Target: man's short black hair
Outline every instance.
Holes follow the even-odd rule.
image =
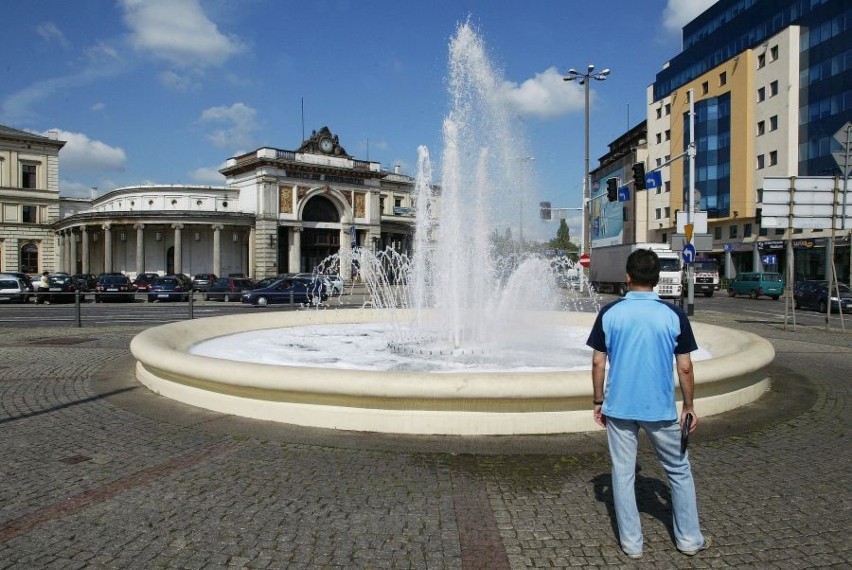
[[[627,260],[626,271],[630,277],[631,281],[637,285],[654,287],[658,284],[660,271],[660,264],[658,256],[653,250],[647,249],[638,249],[631,253]]]

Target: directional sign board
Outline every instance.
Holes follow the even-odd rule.
[[[840,229],[852,225],[852,205],[847,205],[845,225],[843,219],[842,189],[835,187],[841,179],[833,177],[764,177],[763,181],[761,226],[767,228],[786,228],[791,226],[795,229],[831,229],[833,220],[835,229]]]
[[[683,252],[682,256],[685,264],[689,265],[694,262],[696,255],[696,251],[695,246],[690,243],[686,243],[683,248]]]
[[[619,187],[617,192],[618,202],[625,202],[630,200],[630,191],[627,186]]]
[[[662,177],[662,173],[659,171],[650,171],[646,172],[645,183],[648,190],[661,188],[663,186]]]

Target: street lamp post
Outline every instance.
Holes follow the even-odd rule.
[[[585,73],[581,73],[572,68],[568,72],[567,76],[563,77],[564,81],[578,80],[580,85],[584,85],[585,89],[585,152],[583,200],[582,205],[583,209],[581,230],[582,236],[580,247],[580,255],[585,254],[588,240],[590,249],[588,214],[588,207],[590,200],[591,185],[590,176],[590,90],[589,84],[591,79],[602,81],[606,79],[610,72],[608,68],[596,73],[594,65],[589,64]]]

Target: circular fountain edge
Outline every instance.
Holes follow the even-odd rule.
[[[211,338],[253,330],[320,324],[345,324],[386,320],[387,315],[377,310],[275,311],[199,319],[160,326],[142,332],[130,342],[138,380],[157,394],[192,405],[234,415],[312,427],[384,433],[444,435],[495,435],[564,433],[599,430],[591,419],[591,383],[589,370],[557,372],[445,373],[366,371],[268,365],[216,359],[188,353],[192,345]],[[693,323],[700,344],[714,355],[710,360],[695,361],[697,411],[703,416],[721,413],[758,399],[769,386],[766,369],[775,356],[771,343],[753,334],[700,323]],[[592,327],[594,313],[561,313],[544,313],[543,318],[577,326]]]

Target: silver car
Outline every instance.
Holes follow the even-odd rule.
[[[32,291],[24,280],[13,275],[8,275],[0,274],[0,302],[13,302],[24,303],[28,301]]]

